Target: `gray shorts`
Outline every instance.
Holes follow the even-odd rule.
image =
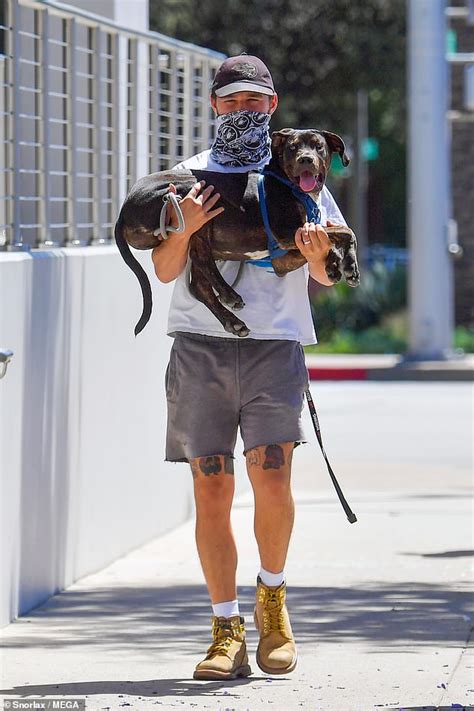
[[[187,461],[196,457],[219,455],[233,455],[239,425],[245,452],[257,446],[294,441],[298,443],[305,441],[301,418],[305,390],[308,386],[308,375],[302,347],[299,342],[283,340],[229,339],[196,334],[176,333],[165,378],[168,412],[166,446],[166,461]]]

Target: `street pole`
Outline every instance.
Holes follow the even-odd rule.
[[[368,208],[368,163],[363,153],[363,147],[368,135],[368,93],[366,89],[358,89],[356,99],[355,136],[354,154],[352,164],[351,209],[351,217],[357,237],[359,260],[361,265],[365,265],[368,243],[367,216]]]
[[[408,48],[409,88],[408,192],[409,262],[409,348],[407,360],[438,360],[448,358],[452,353],[452,345],[454,318],[453,271],[448,245],[448,226],[451,209],[450,188],[450,139],[447,120],[448,98],[448,67],[445,57],[446,28],[445,11],[446,0],[408,0],[409,44]]]

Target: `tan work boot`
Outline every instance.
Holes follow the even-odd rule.
[[[286,583],[284,582],[278,587],[267,587],[258,576],[257,581],[256,604],[254,612],[255,625],[260,634],[260,641],[258,646],[256,658],[258,666],[265,672],[271,674],[285,674],[294,670],[297,663],[297,653],[286,604]]]
[[[221,679],[234,679],[238,677],[247,677],[252,673],[249,665],[245,639],[244,617],[234,616],[229,618],[212,616],[212,629],[213,641],[207,652],[206,657],[196,667],[193,678],[202,680]]]

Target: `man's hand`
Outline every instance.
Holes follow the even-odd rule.
[[[331,242],[326,232],[322,226],[318,224],[306,222],[303,226],[296,231],[295,236],[295,243],[298,248],[309,264],[316,263],[325,262],[331,246]]]
[[[320,283],[326,286],[331,286],[334,284],[328,278],[325,271],[326,260],[332,244],[324,228],[318,224],[307,222],[295,232],[295,243],[301,253],[307,260],[311,277]],[[328,221],[326,226],[333,226],[332,222]]]
[[[180,202],[180,207],[182,211],[185,223],[185,227],[184,234],[189,237],[201,228],[206,223],[224,211],[223,206],[213,209],[220,197],[220,193],[213,193],[214,186],[210,185],[203,190],[206,181],[201,181],[195,183],[188,193]],[[178,227],[178,222],[177,217],[170,204],[168,207],[168,219],[173,227]],[[176,193],[176,188],[173,184],[169,184],[169,192]]]
[[[215,186],[210,185],[203,191],[204,181],[196,183],[180,202],[180,207],[184,216],[185,225],[183,233],[170,233],[167,240],[161,242],[152,250],[152,259],[157,277],[161,281],[165,283],[172,281],[184,270],[187,261],[190,237],[212,218],[223,212],[224,207],[214,208],[220,196],[219,192],[212,195]],[[167,223],[177,228],[178,220],[174,210],[170,204],[167,207]],[[173,184],[169,184],[169,192],[176,194],[177,190]]]

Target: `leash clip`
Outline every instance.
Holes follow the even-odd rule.
[[[160,227],[153,232],[153,236],[159,236],[161,233],[162,240],[167,240],[169,236],[168,233],[183,233],[185,228],[185,223],[183,214],[179,204],[182,198],[178,195],[171,192],[167,192],[162,196],[163,204],[160,214]],[[168,204],[171,204],[176,214],[178,221],[178,227],[173,227],[170,225],[166,225],[167,208]]]

